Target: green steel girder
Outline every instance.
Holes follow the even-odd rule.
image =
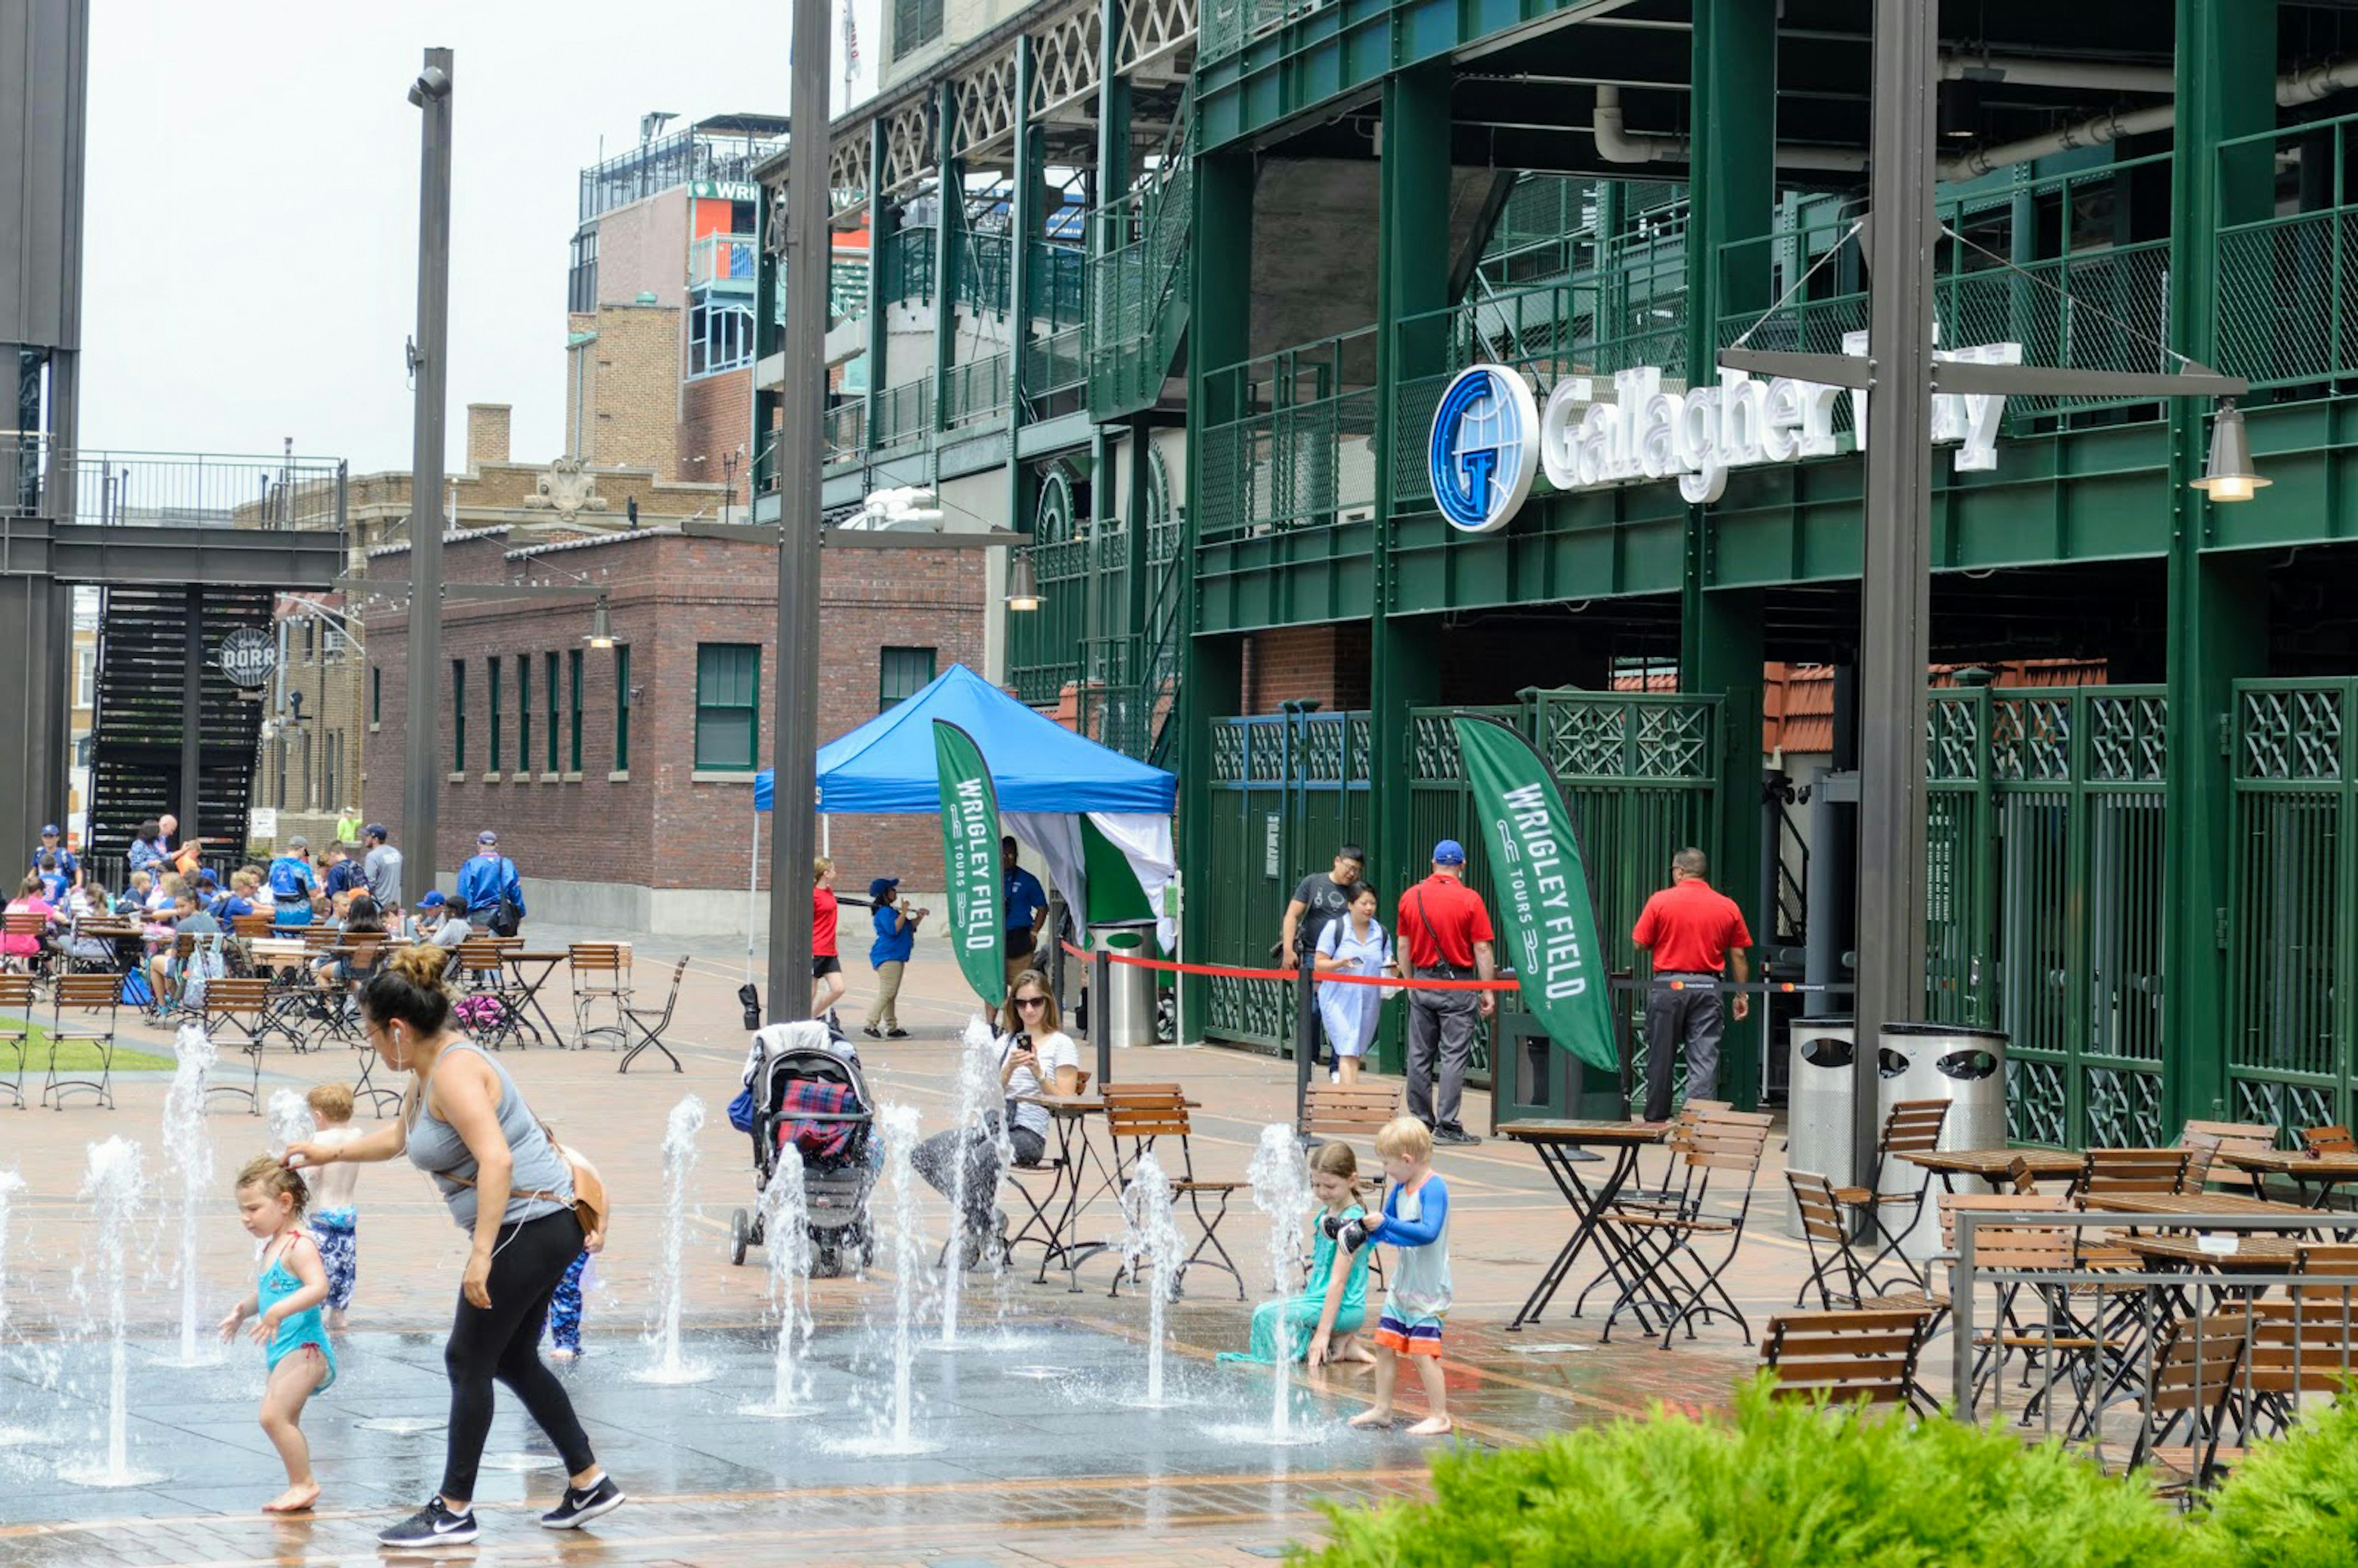
[[[2203,406],[2180,398],[2169,409],[2171,444],[2168,471],[2172,527],[2168,572],[2169,778],[2165,806],[2169,863],[2177,879],[2169,901],[2163,943],[2172,983],[2164,1047],[2165,1116],[2172,1125],[2187,1117],[2224,1116],[2228,1104],[2225,1041],[2228,998],[2221,957],[2231,896],[2232,779],[2213,735],[2231,712],[2236,678],[2266,674],[2266,602],[2264,581],[2250,557],[2204,557],[2206,520],[2219,510],[2186,487],[2201,471],[2206,431]],[[2244,143],[2231,160],[2216,155],[2219,143],[2269,128],[2276,123],[2277,0],[2176,0],[2177,135],[2192,154],[2174,159],[2171,239],[2170,336],[2180,351],[2212,363],[2219,341],[2217,224],[2263,214],[2274,189],[2267,145]]]
[[[1613,8],[1621,0],[1335,0],[1271,27],[1220,58],[1198,60],[1195,81],[1198,149],[1217,149],[1327,105],[1336,99],[1370,92],[1391,72],[1444,59],[1466,45],[1531,23]]]
[[[1195,558],[1203,633],[1218,633],[1370,617],[1376,608],[1376,527],[1370,521],[1198,546]]]
[[[2203,508],[2202,546],[2207,548],[2277,548],[2358,538],[2358,519],[2352,516],[2352,498],[2358,497],[2358,399],[2335,398],[2249,409],[2246,421],[2257,464],[2272,482],[2250,503]]]

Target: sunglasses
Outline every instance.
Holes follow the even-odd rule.
[[[1026,1009],[1045,1006],[1047,999],[1044,997],[1019,997],[1014,1000],[1014,1005],[1020,1009]]]

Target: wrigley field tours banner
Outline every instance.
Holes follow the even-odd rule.
[[[961,727],[944,719],[934,719],[949,915],[948,934],[966,979],[989,1008],[996,1008],[1007,991],[1004,960],[1003,880],[1000,854],[1001,829],[994,785],[979,745]]]
[[[1453,719],[1474,808],[1489,850],[1503,945],[1516,974],[1522,1000],[1553,1042],[1590,1065],[1611,1072],[1619,1066],[1611,1016],[1606,950],[1597,936],[1595,917],[1574,824],[1542,758],[1511,728],[1486,718],[1459,714]]]

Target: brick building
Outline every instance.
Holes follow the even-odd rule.
[[[773,761],[776,692],[774,548],[654,526],[545,543],[524,526],[460,529],[449,535],[444,571],[451,583],[587,583],[606,590],[615,649],[589,648],[590,602],[571,598],[452,599],[442,634],[443,789],[438,862],[447,885],[482,827],[494,827],[523,873],[535,916],[685,935],[744,930],[754,773]],[[986,613],[981,551],[907,547],[824,551],[819,730],[823,741],[853,728],[957,661],[981,668]],[[405,751],[406,627],[399,606],[387,602],[366,614],[370,716],[364,810],[398,829]],[[932,816],[823,818],[844,890],[858,892],[874,874],[907,876],[913,888],[939,884],[939,827]],[[371,576],[397,576],[406,545],[372,551]],[[760,883],[767,887],[766,823]]]

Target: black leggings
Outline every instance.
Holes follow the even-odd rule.
[[[488,1281],[491,1307],[477,1308],[461,1293],[444,1355],[452,1394],[442,1492],[447,1498],[471,1500],[494,1406],[493,1380],[503,1383],[522,1400],[532,1418],[555,1444],[569,1476],[593,1465],[592,1449],[561,1383],[539,1358],[539,1343],[553,1293],[583,1246],[583,1231],[570,1207],[499,1229]]]

